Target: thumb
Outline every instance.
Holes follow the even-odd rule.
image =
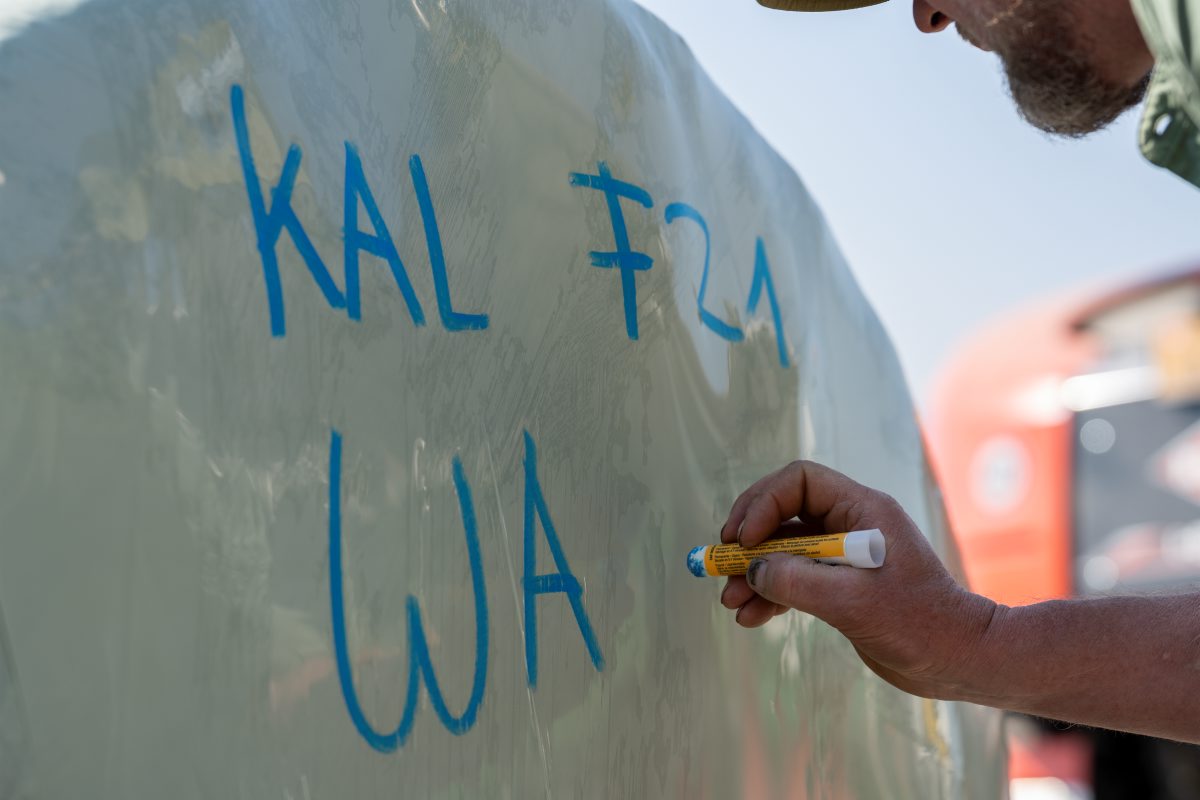
[[[819,563],[807,557],[780,553],[766,555],[751,562],[746,577],[751,588],[760,596],[770,601],[813,615],[830,623],[829,614],[835,610],[839,597],[846,598],[854,568]]]

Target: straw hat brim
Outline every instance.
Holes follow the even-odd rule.
[[[885,0],[758,0],[760,5],[770,8],[787,11],[815,12],[848,10],[872,6],[887,1]]]

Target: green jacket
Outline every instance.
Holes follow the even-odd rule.
[[[1132,0],[1133,8],[1147,43],[1157,61],[1140,130],[1140,142],[1143,153],[1151,162],[1172,171],[1200,188],[1200,51],[1196,48],[1200,42],[1200,0]]]

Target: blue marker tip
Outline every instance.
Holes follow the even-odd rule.
[[[697,577],[707,577],[707,572],[704,565],[706,546],[699,546],[692,549],[688,555],[687,562],[689,570]]]

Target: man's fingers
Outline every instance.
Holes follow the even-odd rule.
[[[741,527],[750,506],[753,501],[762,490],[762,487],[777,473],[772,473],[758,480],[736,498],[726,522],[721,529],[721,539],[723,543],[733,543],[740,541]]]
[[[786,521],[798,515],[821,524],[825,532],[843,532],[865,527],[880,527],[880,518],[890,513],[893,502],[886,496],[854,481],[845,475],[813,462],[798,461],[768,476],[751,487],[735,502],[730,518],[722,530],[722,538],[736,536],[742,545],[748,547],[759,544],[774,533]]]
[[[855,577],[855,568],[822,564],[805,557],[785,554],[770,554],[753,562],[746,578],[749,585],[758,596],[765,601],[806,612],[830,622],[830,614],[836,615],[837,604],[854,593],[848,585]]]
[[[827,532],[823,525],[801,519],[790,519],[781,525],[773,534],[773,538],[780,538],[824,535]],[[721,530],[721,542],[728,544],[737,542],[738,528],[728,522]],[[747,492],[740,499],[744,498],[742,515],[738,517],[739,526],[744,516],[744,509],[748,508],[755,496]]]
[[[797,519],[792,519],[782,524],[771,534],[770,539],[784,538],[817,536],[824,535],[826,531],[823,526],[804,521]]]
[[[720,538],[723,543],[732,543],[737,541],[740,533],[740,526],[745,516],[746,510],[760,489],[774,474],[774,472],[758,480],[736,498],[726,522],[722,527]]]
[[[755,592],[748,584],[743,576],[733,576],[728,579],[727,584],[721,595],[720,602],[726,608],[732,610],[737,609],[744,605],[750,600],[757,596]]]
[[[736,620],[739,625],[748,628],[758,627],[773,619],[781,610],[780,606],[759,596],[754,596],[740,608],[736,615]]]

